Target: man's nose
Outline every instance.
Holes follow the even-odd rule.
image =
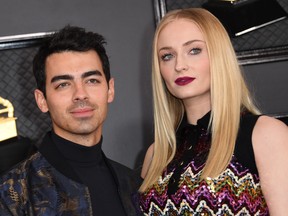
[[[75,84],[74,94],[73,99],[74,101],[83,100],[84,100],[88,99],[88,95],[84,84],[83,83],[79,84],[81,83],[77,84]]]

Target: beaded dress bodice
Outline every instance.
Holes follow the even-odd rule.
[[[207,130],[210,114],[209,112],[203,118],[198,121],[196,126],[185,123],[181,125],[177,132],[177,150],[176,155],[156,183],[145,192],[139,195],[140,207],[144,215],[154,216],[189,215],[208,215],[222,215],[220,216],[237,215],[245,216],[254,215],[269,215],[268,210],[260,185],[258,172],[253,169],[255,162],[253,157],[254,165],[250,166],[242,160],[245,156],[238,157],[239,153],[234,153],[230,162],[227,167],[220,175],[215,178],[208,178],[200,180],[201,173],[208,155],[210,146],[211,136]],[[254,120],[249,122],[255,124],[258,117],[254,116]],[[236,145],[242,145],[239,141]],[[240,127],[245,127],[242,123]],[[240,148],[235,147],[236,151]],[[253,129],[254,125],[249,128]],[[252,136],[252,129],[250,133]]]

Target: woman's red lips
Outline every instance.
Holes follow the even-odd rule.
[[[192,82],[195,78],[191,77],[179,77],[181,78],[177,78],[175,81],[176,84],[180,86],[183,86],[188,84]]]

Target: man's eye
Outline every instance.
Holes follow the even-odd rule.
[[[70,85],[68,84],[70,83],[65,82],[63,83],[61,83],[56,86],[56,89],[63,88],[64,88]]]
[[[173,55],[171,54],[165,54],[161,56],[161,59],[164,61],[168,61],[173,58]]]
[[[96,83],[100,83],[101,82],[97,79],[91,79],[87,80],[87,83],[96,84]]]
[[[190,51],[190,53],[194,55],[198,54],[203,50],[200,48],[192,48]]]

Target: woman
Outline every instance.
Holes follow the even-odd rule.
[[[139,191],[140,210],[146,215],[270,215],[287,215],[288,194],[288,130],[286,125],[280,121],[261,114],[254,104],[240,71],[236,56],[227,33],[217,18],[204,9],[189,9],[177,10],[167,13],[158,26],[154,37],[153,54],[153,72],[152,77],[153,83],[155,140],[146,153],[141,175],[145,179]]]

